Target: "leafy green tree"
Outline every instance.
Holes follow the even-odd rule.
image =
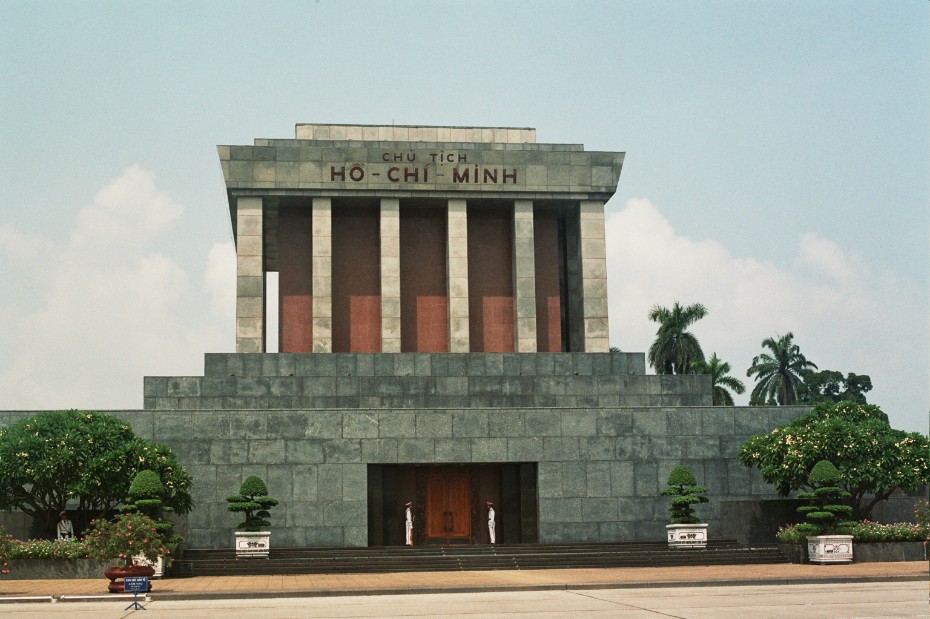
[[[270,526],[270,522],[266,519],[270,517],[269,509],[278,504],[277,500],[268,496],[267,486],[259,476],[249,476],[242,483],[238,494],[227,497],[228,511],[243,513],[245,520],[236,527],[249,532],[260,531],[264,528]]]
[[[648,352],[648,359],[656,374],[682,374],[691,373],[691,362],[704,360],[704,355],[698,339],[686,329],[694,323],[707,315],[707,309],[701,304],[693,304],[683,308],[677,301],[671,309],[656,305],[650,310],[649,319],[660,324],[655,339]]]
[[[865,393],[872,389],[872,383],[869,376],[850,373],[845,377],[839,372],[831,370],[823,370],[816,372],[809,372],[804,375],[804,392],[801,397],[801,401],[812,403],[850,401],[862,404],[867,404]]]
[[[785,425],[776,428],[769,433],[751,436],[741,447],[738,456],[744,466],[757,468],[765,481],[774,485],[782,496],[806,487],[811,470],[819,460],[829,460],[838,468],[842,482],[840,486],[851,495],[855,520],[869,518],[876,503],[888,498],[895,489],[912,491],[930,482],[930,439],[925,435],[897,430],[890,427],[887,416],[878,406],[851,402],[825,403],[818,404],[808,413]]]
[[[98,413],[71,410],[67,411],[40,413],[0,429],[0,510],[20,509],[40,524],[41,530],[51,532],[58,513],[63,510],[70,499],[78,499],[78,508],[92,516],[101,517],[115,509],[127,494],[132,479],[139,470],[150,469],[157,473],[168,491],[167,504],[182,514],[189,512],[193,505],[190,493],[191,477],[176,460],[171,450],[164,445],[148,442],[136,436],[128,424],[118,418]]]
[[[818,369],[815,364],[807,360],[793,341],[793,334],[790,332],[776,339],[768,338],[762,341],[762,346],[770,350],[771,354],[765,352],[753,358],[752,365],[747,371],[747,378],[756,375],[757,383],[750,395],[750,405],[771,404],[788,405],[796,403],[803,392],[803,377],[808,370]]]
[[[702,494],[707,492],[707,487],[697,485],[697,479],[691,471],[683,465],[679,464],[670,472],[666,487],[660,492],[664,496],[674,496],[669,510],[671,518],[671,524],[693,524],[701,522],[696,516],[692,505],[708,502],[708,498]]]
[[[691,366],[693,373],[710,375],[712,384],[713,406],[734,406],[734,401],[729,391],[730,389],[737,394],[745,393],[745,386],[741,381],[729,375],[731,368],[730,364],[719,359],[715,353],[713,353],[708,361],[692,361]]]

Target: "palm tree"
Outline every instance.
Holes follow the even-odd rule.
[[[750,404],[776,403],[780,405],[789,405],[797,402],[803,390],[803,377],[806,372],[817,367],[814,363],[808,361],[793,341],[793,335],[790,331],[784,336],[775,336],[779,339],[767,338],[762,341],[762,346],[769,349],[772,355],[765,352],[753,358],[752,365],[747,371],[747,376],[757,375],[757,383],[750,395]]]
[[[728,374],[731,369],[730,364],[719,359],[715,353],[713,353],[708,361],[694,361],[691,365],[693,372],[697,374],[706,374],[710,376],[712,383],[713,406],[734,406],[734,401],[728,389],[738,394],[745,393],[745,387],[742,382]]]
[[[707,309],[701,304],[695,304],[683,307],[676,301],[671,309],[654,305],[649,314],[649,319],[660,324],[656,339],[648,351],[649,362],[657,374],[685,374],[690,372],[692,361],[704,361],[704,355],[699,342],[695,336],[686,330],[692,324],[707,315]]]

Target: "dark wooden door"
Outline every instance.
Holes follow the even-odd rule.
[[[426,500],[426,529],[428,541],[454,540],[469,541],[471,536],[471,491],[470,476],[466,474],[432,474],[427,477]]]

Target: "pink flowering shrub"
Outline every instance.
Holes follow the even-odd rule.
[[[163,556],[166,566],[170,566],[171,561],[170,552],[157,528],[155,521],[140,512],[120,514],[112,520],[98,520],[94,522],[91,530],[85,539],[85,545],[90,556],[101,561],[116,559],[123,560],[127,566],[133,564],[133,557],[143,555],[150,561],[154,561]]]
[[[838,533],[853,536],[853,541],[863,543],[890,542],[926,542],[930,537],[930,526],[926,523],[896,523],[886,524],[863,520],[843,529]],[[777,541],[784,543],[805,543],[809,533],[797,524],[781,527],[776,534]]]
[[[10,548],[12,544],[12,540],[10,535],[6,533],[5,529],[0,524],[0,576],[5,575],[9,573],[9,567],[8,560]]]
[[[32,539],[34,540],[12,540],[9,551],[9,559],[50,559],[63,560],[87,558],[89,555],[83,540],[76,539],[62,540]]]

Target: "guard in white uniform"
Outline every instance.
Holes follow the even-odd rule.
[[[74,538],[74,534],[73,525],[65,511],[62,511],[59,516],[59,519],[56,526],[57,536],[57,540],[70,540]]]
[[[496,536],[495,529],[496,525],[495,520],[495,511],[492,502],[488,501],[486,504],[488,509],[488,526],[490,541],[491,545],[496,543]]]
[[[406,502],[405,519],[405,540],[407,546],[413,546],[413,502]]]

